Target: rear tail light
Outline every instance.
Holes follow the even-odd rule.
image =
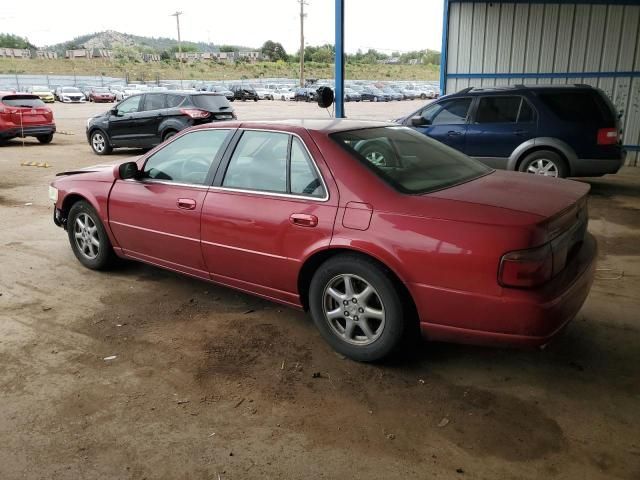
[[[618,130],[615,128],[600,128],[597,133],[597,145],[610,145],[618,143],[619,137]]]
[[[193,119],[201,119],[206,118],[210,116],[210,112],[205,111],[197,109],[180,109],[181,113],[188,116]]]
[[[530,288],[538,286],[546,282],[551,279],[553,272],[553,254],[551,245],[548,243],[538,248],[509,252],[502,257],[499,270],[499,283],[503,286],[509,287]]]

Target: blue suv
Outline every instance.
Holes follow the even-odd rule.
[[[626,152],[622,149],[619,116],[607,96],[600,90],[587,85],[567,85],[531,86],[517,85],[491,88],[467,88],[455,94],[445,96],[397,121],[448,145],[492,167],[557,177],[598,176],[617,172],[623,164]]]

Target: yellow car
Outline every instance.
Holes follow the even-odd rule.
[[[46,103],[54,103],[55,99],[53,93],[47,87],[43,86],[33,86],[28,89],[28,93],[31,93],[40,97],[41,100]]]

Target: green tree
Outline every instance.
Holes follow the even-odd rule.
[[[36,49],[35,45],[31,44],[26,37],[24,38],[16,35],[10,34],[0,34],[0,47],[5,48],[31,49]]]

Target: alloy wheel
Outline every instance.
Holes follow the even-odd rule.
[[[535,159],[528,167],[526,171],[533,174],[546,176],[557,177],[559,174],[557,165],[552,161],[548,159]]]
[[[96,152],[100,153],[104,152],[104,151],[106,147],[106,142],[105,138],[101,133],[97,132],[93,134],[92,139],[92,146]]]
[[[360,276],[349,274],[341,274],[330,280],[324,290],[323,301],[323,308],[324,316],[334,334],[344,341],[353,345],[362,346],[370,345],[380,337],[385,327],[385,309],[380,296],[374,287]]]
[[[100,251],[100,241],[96,224],[92,218],[87,213],[81,213],[76,217],[73,228],[74,239],[80,253],[89,260],[95,259],[98,255]]]

